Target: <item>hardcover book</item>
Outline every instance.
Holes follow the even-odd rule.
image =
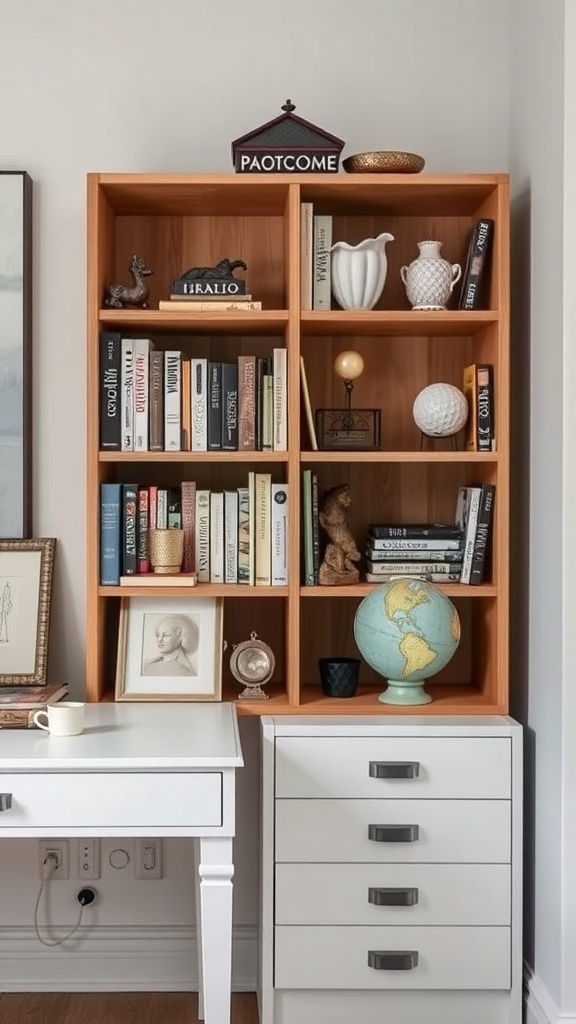
[[[301,206],[301,258],[300,262],[301,272],[300,290],[301,296],[301,310],[312,310],[312,285],[313,263],[313,204],[305,201]]]
[[[150,451],[164,451],[164,351],[152,349],[150,356],[149,379],[149,447]]]
[[[134,451],[134,340],[129,338],[123,338],[121,344],[121,451]]]
[[[208,450],[222,450],[222,362],[208,361]]]
[[[248,487],[238,487],[238,575],[237,579],[239,584],[250,584],[251,580],[251,553],[250,530],[250,500]]]
[[[384,539],[391,538],[411,538],[415,539],[436,538],[457,539],[461,538],[461,531],[457,526],[453,525],[430,523],[406,524],[402,525],[386,524],[371,524],[368,528],[369,537]]]
[[[236,490],[226,490],[224,494],[224,582],[234,584],[238,583],[238,494]]]
[[[122,575],[134,575],[138,570],[137,521],[138,495],[138,488],[136,484],[122,484],[122,534],[123,542],[122,565]]]
[[[138,573],[144,574],[150,572],[148,536],[149,528],[149,491],[147,487],[138,487],[137,537],[138,552],[137,569]]]
[[[237,363],[222,362],[222,450],[237,450],[238,446],[238,368]]]
[[[210,583],[224,583],[225,548],[224,531],[224,493],[220,491],[210,491]]]
[[[191,365],[191,451],[208,451],[208,393],[207,388],[208,362],[206,358],[192,358]]]
[[[195,526],[196,504],[196,481],[186,480],[181,483],[181,509],[183,536],[183,554],[182,571],[188,573],[195,572]]]
[[[273,447],[275,451],[286,451],[287,447],[287,352],[285,348],[273,348],[274,402],[274,422]]]
[[[114,482],[100,484],[100,584],[104,586],[111,586],[118,585],[122,569],[122,484]]]
[[[313,309],[324,310],[331,310],[331,262],[332,228],[333,219],[331,215],[314,215],[313,220]]]
[[[149,363],[151,347],[151,340],[137,337],[134,341],[134,451],[148,451],[149,445]]]
[[[181,369],[182,353],[178,351],[165,351],[164,409],[164,423],[165,451],[181,451]]]
[[[496,492],[495,484],[483,484],[481,490],[476,528],[469,581],[471,585],[479,585],[484,582],[490,563],[490,547]]]
[[[478,364],[474,363],[464,367],[462,389],[467,400],[469,413],[465,428],[465,437],[466,451],[483,451],[487,452],[495,450],[494,424],[493,364]]]
[[[255,586],[271,585],[271,473],[254,472],[254,501],[255,513],[254,536]]]
[[[104,451],[119,451],[121,447],[121,422],[120,399],[121,363],[121,333],[104,331],[100,337],[100,449]]]
[[[196,489],[196,522],[195,545],[195,563],[199,583],[205,583],[210,582],[210,491],[206,489]]]
[[[468,584],[470,580],[472,561],[476,532],[481,491],[481,487],[477,486],[461,487],[458,494],[456,513],[456,523],[464,532],[465,537],[464,546],[464,553],[460,581],[464,584]]]
[[[482,218],[477,221],[471,234],[465,269],[462,280],[462,285],[458,308],[462,310],[472,310],[482,308],[486,303],[489,264],[494,228],[494,221],[489,218]]]
[[[238,448],[242,451],[256,451],[256,357],[252,355],[238,355],[238,401],[239,405],[238,418]]]
[[[288,497],[289,493],[287,484],[277,483],[272,483],[271,488],[271,582],[273,586],[284,586],[288,584],[288,524],[289,504]]]

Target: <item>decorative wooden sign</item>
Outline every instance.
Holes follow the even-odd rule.
[[[232,144],[232,154],[235,171],[239,173],[338,173],[340,156],[345,142],[295,114],[295,105],[288,99],[282,107],[281,115],[235,140]]]

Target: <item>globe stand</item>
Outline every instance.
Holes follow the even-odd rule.
[[[446,435],[441,436],[428,434],[420,430],[420,452],[431,448],[432,450],[437,449],[439,441],[450,443],[444,446],[444,450],[449,449],[447,450],[458,451],[458,434]]]
[[[400,706],[412,706],[423,705],[431,702],[433,698],[424,690],[424,684],[420,681],[416,681],[412,682],[404,680],[401,681],[388,679],[388,688],[378,696],[378,701],[384,704]]]

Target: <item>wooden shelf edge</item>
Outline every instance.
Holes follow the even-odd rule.
[[[355,715],[378,714],[388,717],[409,714],[430,716],[439,715],[500,715],[508,713],[508,706],[487,695],[482,694],[476,687],[460,684],[425,684],[425,689],[434,698],[430,704],[414,706],[391,706],[382,704],[377,698],[387,687],[384,679],[381,687],[361,687],[356,696],[351,698],[325,698],[317,686],[303,686],[301,692],[301,704],[289,704],[284,692],[271,694],[268,700],[256,702],[234,700],[239,715],[260,716],[264,714],[285,715]]]
[[[178,463],[238,463],[284,463],[288,461],[289,456],[287,451],[261,451],[255,452],[232,450],[228,451],[206,451],[198,452],[186,451],[174,452],[158,451],[134,452],[100,451],[98,455],[98,461],[102,463],[142,462],[157,463],[173,462]]]
[[[304,598],[324,598],[328,597],[345,598],[360,598],[372,592],[380,584],[362,583],[346,586],[301,586],[299,595]],[[438,589],[451,597],[474,598],[495,598],[498,594],[498,588],[494,585],[488,583],[476,586],[459,583],[437,584]]]
[[[498,453],[484,453],[461,451],[320,451],[300,451],[300,463],[342,463],[347,462],[360,463],[425,463],[466,464],[471,463],[485,465],[498,463]]]

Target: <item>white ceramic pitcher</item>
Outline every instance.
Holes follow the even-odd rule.
[[[354,246],[342,241],[334,243],[331,248],[331,282],[333,295],[343,309],[369,310],[375,306],[383,291],[387,272],[386,244],[395,239],[390,233],[384,232],[373,238],[366,239]]]

